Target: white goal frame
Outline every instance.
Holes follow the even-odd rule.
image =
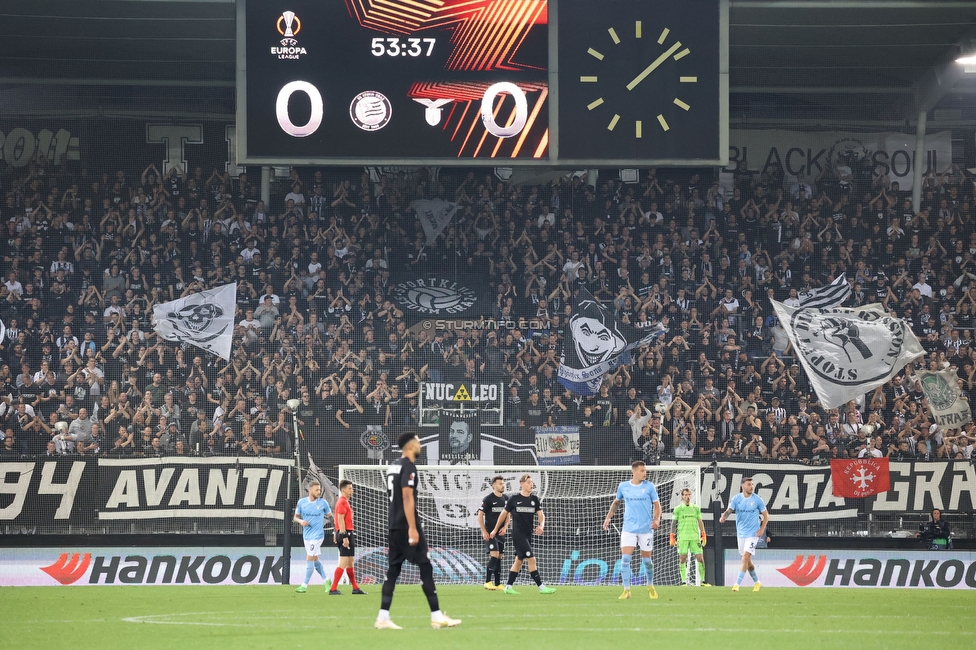
[[[610,565],[611,577],[614,571],[612,562],[619,560],[619,529],[621,525],[619,509],[609,534],[602,531],[602,521],[618,483],[631,478],[630,466],[464,465],[421,465],[417,467],[420,476],[418,506],[432,546],[457,546],[443,541],[480,537],[476,525],[472,528],[471,517],[490,487],[484,487],[491,476],[502,475],[506,481],[506,494],[513,494],[521,474],[556,476],[568,479],[552,483],[536,478],[536,491],[545,503],[558,502],[546,508],[548,516],[545,543],[558,536],[567,539],[592,540],[602,535],[602,560]],[[672,510],[680,501],[680,488],[692,487],[692,504],[701,506],[704,469],[700,463],[683,464],[647,466],[647,479],[657,486],[662,505],[662,525],[655,533],[655,565],[663,570],[667,567],[672,585],[677,571],[677,549],[668,546]],[[339,465],[339,480],[352,479],[356,488],[352,507],[357,510],[357,530],[370,529],[362,541],[365,545],[383,546],[385,542],[386,465]],[[478,556],[478,544],[469,540],[461,544],[467,556],[464,561],[469,567]],[[550,566],[546,579],[553,583],[562,578],[561,573],[551,574],[563,566],[561,559],[557,567]],[[693,557],[687,558],[691,569],[688,575],[698,580]],[[445,512],[460,513],[454,521],[448,521]],[[472,584],[471,580],[459,572],[461,583]],[[573,547],[570,541],[565,548],[568,558]],[[594,474],[594,481],[586,481],[585,474]],[[377,477],[364,483],[364,474]],[[580,513],[578,518],[568,519],[567,514]],[[581,477],[577,482],[568,477],[574,474]],[[380,492],[384,495],[382,503],[375,497]],[[669,584],[659,581],[655,571],[655,584]],[[659,486],[656,477],[662,477],[663,484]],[[578,581],[567,584],[594,584]],[[364,510],[358,512],[357,499]]]

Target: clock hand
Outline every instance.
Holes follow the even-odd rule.
[[[626,86],[628,90],[632,90],[652,72],[658,67],[681,46],[680,40],[672,46],[655,60]]]

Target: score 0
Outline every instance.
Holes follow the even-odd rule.
[[[307,137],[316,132],[321,125],[324,117],[324,102],[321,94],[315,85],[305,81],[297,80],[285,84],[277,95],[275,107],[276,117],[280,128],[289,135],[295,137]],[[481,105],[481,117],[487,131],[498,138],[508,138],[519,134],[525,126],[528,118],[528,107],[526,93],[516,84],[508,82],[499,82],[488,87],[483,95]],[[288,109],[289,102],[294,93],[304,93],[309,99],[311,108],[309,119],[305,125],[295,125],[291,120]],[[516,107],[514,120],[507,126],[500,125],[494,120],[493,109],[495,101],[504,92],[514,97]]]

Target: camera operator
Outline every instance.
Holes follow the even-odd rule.
[[[942,518],[942,514],[940,509],[937,508],[932,510],[932,520],[926,524],[920,526],[920,532],[916,533],[916,538],[920,539],[931,549],[947,549],[952,548],[950,527],[947,521]]]

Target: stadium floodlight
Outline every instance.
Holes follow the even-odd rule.
[[[964,73],[968,74],[972,74],[976,73],[976,53],[972,53],[955,58],[956,63],[964,65]]]

